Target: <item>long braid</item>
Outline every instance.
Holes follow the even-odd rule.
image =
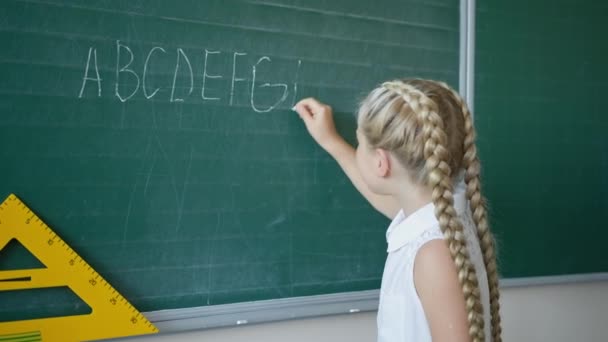
[[[443,121],[437,112],[437,105],[421,91],[410,85],[398,81],[383,83],[384,87],[401,95],[412,110],[421,120],[424,144],[425,169],[428,174],[428,183],[432,188],[432,199],[435,206],[435,213],[458,271],[458,278],[464,295],[469,325],[469,333],[473,342],[481,342],[485,341],[483,312],[475,269],[470,260],[462,225],[454,208],[453,189],[451,178],[451,169],[448,163],[450,153],[446,147],[447,141]]]
[[[480,162],[477,153],[475,142],[476,135],[472,116],[468,107],[460,95],[445,83],[441,82],[439,84],[448,90],[460,105],[464,118],[464,128],[465,132],[464,145],[464,155],[463,159],[465,171],[466,194],[471,206],[471,210],[477,229],[477,234],[483,256],[488,278],[490,301],[492,332],[494,342],[501,342],[501,325],[499,297],[499,281],[496,258],[495,245],[494,239],[490,231],[487,216],[486,202],[481,191],[480,168]]]

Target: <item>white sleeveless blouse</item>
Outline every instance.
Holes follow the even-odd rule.
[[[389,226],[386,235],[388,246],[388,254],[383,274],[380,293],[380,300],[377,319],[378,337],[377,342],[432,342],[429,326],[414,284],[414,260],[419,249],[426,243],[435,239],[444,239],[434,212],[434,205],[430,203],[407,217],[400,211]],[[454,190],[454,205],[463,225],[471,260],[476,270],[478,278],[482,303],[484,310],[485,329],[486,341],[491,341],[491,330],[488,281],[482,255],[476,233],[476,228],[465,195],[465,187],[462,181]]]

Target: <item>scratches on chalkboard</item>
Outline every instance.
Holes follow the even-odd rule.
[[[170,179],[174,194],[175,198],[175,203],[179,203],[179,196],[173,166],[163,145],[161,140],[156,132],[154,134],[155,139],[164,159],[167,164],[169,172]]]
[[[428,24],[418,23],[410,21],[367,15],[352,13],[347,13],[317,8],[299,6],[295,5],[275,3],[275,2],[263,0],[245,0],[246,3],[263,6],[281,8],[294,10],[294,11],[315,13],[329,16],[346,18],[369,21],[385,24],[387,23],[421,28],[427,28],[450,31],[455,29],[450,27]],[[436,4],[433,6],[442,6]]]
[[[274,219],[266,225],[266,228],[271,228],[281,223],[285,222],[287,218],[285,214],[283,214],[283,213],[279,215]]]
[[[144,197],[147,196],[147,192],[151,176],[156,163],[157,155],[155,152],[153,155],[153,159],[151,164],[147,171],[145,184],[144,187],[144,192],[143,190]]]
[[[193,156],[193,147],[191,143],[190,148],[189,158],[186,170],[186,174],[184,180],[182,188],[181,196],[178,209],[178,215],[176,227],[175,232],[179,232],[181,221],[183,214],[184,201],[185,195],[187,188],[188,179],[189,179],[192,162]]]
[[[147,173],[146,174],[146,179],[144,187],[144,193],[143,191],[144,196],[146,196],[149,183],[152,173],[153,170],[156,163],[156,159],[157,155],[155,151],[153,154],[153,159],[151,165],[148,169]],[[148,136],[147,143],[144,155],[144,162],[148,155],[148,151],[150,150],[151,142],[152,141],[151,136]]]
[[[138,178],[135,178],[129,197],[129,200],[127,206],[124,223],[123,228],[122,244],[124,249],[126,241],[132,207],[133,202],[135,194],[138,184]],[[144,165],[146,159],[149,154],[152,141],[150,137],[148,137],[145,150],[144,151],[144,155],[142,164],[141,168],[143,169]],[[146,184],[147,187],[147,181]]]
[[[213,267],[211,267],[213,254],[214,250],[212,249],[215,245],[214,242],[218,236],[220,227],[223,225],[223,218],[221,213],[217,211],[217,219],[215,227],[211,241],[209,244],[208,254],[209,256],[208,260],[209,264],[207,268],[208,272],[207,277],[208,282],[207,283],[207,296],[206,301],[207,305],[210,305],[211,293],[212,280],[213,272]]]
[[[129,222],[134,196],[138,183],[137,179],[136,179],[132,187],[132,189],[130,193],[128,205],[123,228],[123,235],[122,239],[123,247],[126,240]]]
[[[125,129],[125,122],[126,110],[126,106],[123,104],[121,107],[121,116],[120,127],[121,129]]]

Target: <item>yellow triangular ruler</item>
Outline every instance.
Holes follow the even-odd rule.
[[[79,256],[25,205],[12,193],[0,206],[0,251],[13,239],[16,239],[45,265],[46,269],[35,269],[0,271],[0,291],[67,286],[88,305],[92,308],[91,314],[36,319],[8,322],[0,322],[0,341],[2,336],[18,336],[22,334],[38,333],[43,342],[75,342],[154,333],[158,332],[157,328],[153,325]]]

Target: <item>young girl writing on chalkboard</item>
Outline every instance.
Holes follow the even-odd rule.
[[[386,82],[372,91],[362,103],[358,112],[357,149],[353,148],[336,132],[330,107],[311,98],[302,100],[295,107],[313,138],[334,157],[357,189],[376,209],[393,221],[387,229],[388,254],[381,285],[378,315],[378,341],[386,342],[463,341],[501,341],[498,279],[493,240],[488,224],[485,205],[480,189],[480,166],[475,145],[475,132],[471,115],[463,99],[445,83],[427,80],[413,79]]]

